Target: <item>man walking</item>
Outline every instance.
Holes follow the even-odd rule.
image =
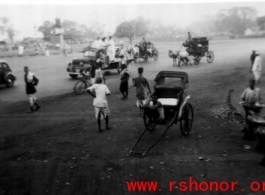
[[[256,51],[256,55],[252,69],[252,73],[253,72],[256,83],[259,83],[260,81],[261,74],[262,68],[262,62],[260,57],[258,53]]]
[[[26,93],[28,97],[30,105],[30,111],[27,113],[31,113],[40,109],[40,107],[36,102],[36,97],[35,93],[37,92],[35,86],[37,86],[37,85],[39,81],[35,76],[34,73],[30,72],[28,67],[24,67],[25,74],[24,78],[26,86]],[[35,104],[36,108],[34,110],[34,106]]]
[[[136,93],[137,101],[136,103],[140,110],[142,117],[143,110],[142,106],[144,105],[145,99],[146,101],[148,94],[148,90],[151,95],[151,91],[148,80],[143,76],[144,69],[141,67],[138,68],[138,73],[139,75],[135,78],[133,80],[133,84],[136,88]]]
[[[87,92],[93,96],[94,98],[93,105],[95,108],[95,113],[98,124],[98,133],[104,132],[103,131],[101,128],[101,119],[102,121],[105,117],[106,129],[106,130],[110,130],[111,129],[108,124],[109,120],[109,113],[110,113],[107,102],[106,95],[110,95],[110,92],[108,88],[105,84],[102,84],[102,78],[98,77],[96,79],[96,83],[91,86],[88,89],[87,87]]]
[[[250,74],[252,71],[253,64],[256,56],[256,54],[255,50],[253,50],[251,55],[250,58],[251,63]]]

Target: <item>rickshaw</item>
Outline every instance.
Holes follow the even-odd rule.
[[[192,40],[184,42],[183,45],[184,47],[188,47],[186,51],[189,53],[189,56],[193,56],[194,58],[194,63],[195,65],[199,64],[200,61],[202,57],[206,57],[207,62],[209,63],[213,62],[214,58],[214,54],[212,51],[208,51],[209,41],[206,37],[195,37],[197,38],[192,38]]]
[[[180,130],[183,136],[188,136],[192,128],[193,120],[193,110],[192,105],[187,101],[190,99],[190,95],[187,94],[188,82],[188,75],[186,72],[174,71],[161,71],[156,75],[155,82],[154,91],[149,98],[152,98],[152,96],[156,96],[163,107],[165,116],[164,120],[160,121],[152,120],[147,114],[147,109],[149,108],[144,108],[143,117],[145,128],[143,132],[127,156],[129,156],[132,154],[137,154],[143,156],[152,149],[173,125],[174,124],[180,123]],[[144,152],[142,153],[134,152],[134,150],[144,134],[148,131],[152,132],[157,125],[162,125],[166,127],[166,128],[162,135],[157,139],[155,143]]]

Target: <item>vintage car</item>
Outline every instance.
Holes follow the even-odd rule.
[[[0,60],[0,85],[4,84],[8,87],[13,87],[13,86],[15,82],[16,78],[12,73],[12,71],[6,61],[2,60]]]
[[[68,63],[67,72],[68,72],[70,77],[72,78],[76,78],[80,75],[81,75],[82,72],[88,68],[90,68],[90,64],[88,59],[73,59],[72,61]]]
[[[91,62],[95,62],[96,54],[100,50],[90,47],[84,48],[84,51],[81,52],[84,53],[84,58],[80,59],[74,59],[68,63],[67,69],[66,69],[70,77],[75,78],[76,78],[80,75],[81,76],[83,76],[82,73],[84,70],[88,71],[90,70]],[[101,68],[103,70],[117,69],[118,73],[119,72],[120,64],[120,59],[115,59],[114,61],[110,62],[108,56],[105,56],[104,62]]]

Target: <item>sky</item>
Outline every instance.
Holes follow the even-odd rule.
[[[21,39],[24,37],[40,37],[42,36],[37,30],[42,23],[47,20],[54,22],[56,17],[60,17],[61,21],[66,20],[72,20],[88,26],[95,21],[98,21],[98,24],[102,26],[106,34],[108,33],[113,34],[117,25],[126,20],[134,19],[139,16],[144,18],[162,22],[163,24],[168,25],[172,24],[180,27],[184,27],[195,21],[199,20],[202,17],[214,15],[218,13],[222,9],[228,9],[236,6],[245,7],[252,7],[258,10],[258,16],[262,16],[265,15],[265,0],[261,1],[235,1],[231,3],[230,1],[220,1],[216,0],[208,1],[186,1],[179,0],[175,1],[167,0],[162,1],[158,0],[143,0],[125,1],[112,0],[108,1],[100,0],[85,0],[62,0],[41,0],[37,1],[23,0],[0,0],[1,11],[0,12],[0,17],[8,17],[16,32],[15,39]]]

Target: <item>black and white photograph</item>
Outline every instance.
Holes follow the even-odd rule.
[[[167,195],[265,195],[265,17],[265,1],[236,0],[232,1],[208,0],[193,1],[151,0],[124,1],[44,0],[35,1],[27,0],[0,1],[0,195],[146,195],[152,194]]]

